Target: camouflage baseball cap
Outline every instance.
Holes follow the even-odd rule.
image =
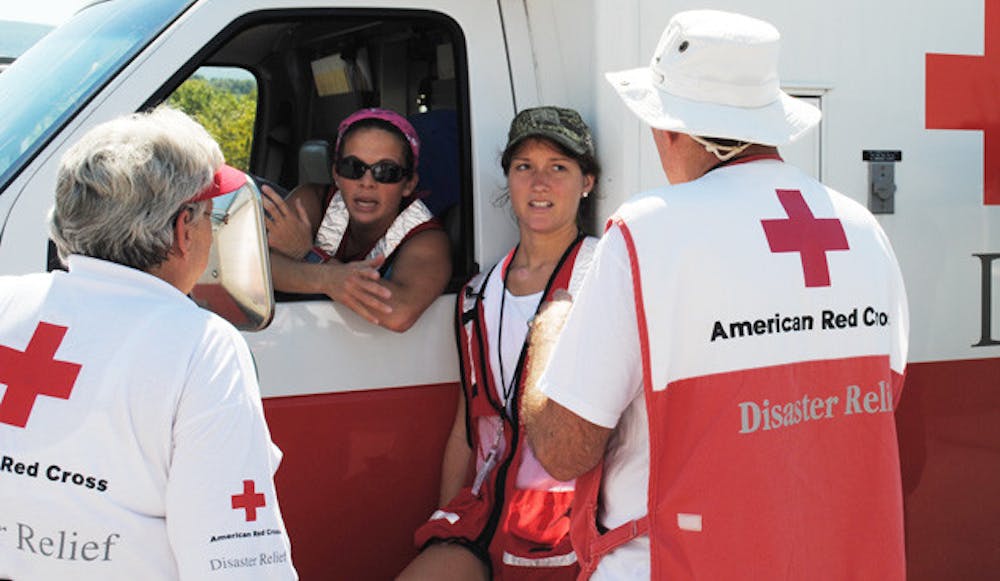
[[[575,154],[580,155],[585,154],[596,155],[589,128],[575,110],[551,106],[543,106],[523,110],[517,114],[511,124],[508,136],[508,150],[522,140],[529,137],[540,137],[547,138],[562,145]]]

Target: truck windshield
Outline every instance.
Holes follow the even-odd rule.
[[[92,4],[75,15],[70,21],[51,32],[19,58],[0,76],[0,195],[22,168],[66,122],[70,119],[123,67],[194,0],[111,0]]]

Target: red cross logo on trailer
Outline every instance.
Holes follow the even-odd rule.
[[[1000,86],[1000,47],[997,32],[1000,28],[1000,9],[997,2],[987,0],[985,4],[985,39],[983,56],[957,55],[927,53],[925,64],[925,123],[927,129],[979,130],[983,132],[984,162],[984,173],[983,192],[985,205],[1000,205],[1000,108],[996,107],[997,99],[996,87]]]
[[[231,505],[234,510],[239,509],[245,509],[246,522],[256,521],[257,517],[257,509],[266,505],[265,497],[264,493],[255,493],[255,482],[252,480],[243,480],[243,493],[231,496]]]
[[[761,222],[772,253],[798,252],[800,256],[806,287],[818,287],[831,286],[826,251],[849,250],[847,239],[840,220],[831,218],[823,219],[815,218],[799,190],[779,190],[777,195],[788,216],[788,219],[766,219]]]
[[[24,428],[30,416],[36,400],[41,395],[68,400],[81,367],[79,364],[55,360],[55,354],[68,328],[43,322],[39,322],[24,352],[0,344],[0,383],[7,387],[0,405],[0,422],[17,427]]]

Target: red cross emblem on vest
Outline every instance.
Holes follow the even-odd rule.
[[[253,480],[243,480],[243,493],[231,496],[231,505],[233,509],[244,509],[246,521],[256,521],[257,517],[257,509],[266,505],[265,497],[264,493],[255,493],[255,484]]]
[[[830,278],[826,252],[838,250],[848,250],[849,246],[841,222],[836,218],[816,219],[799,190],[779,190],[777,195],[788,216],[788,219],[766,219],[761,222],[772,253],[798,252],[800,256],[806,287],[819,287],[830,286]]]
[[[0,383],[7,387],[0,405],[0,422],[24,429],[30,416],[37,397],[43,395],[54,398],[69,399],[78,374],[81,368],[79,364],[55,360],[55,354],[66,332],[68,328],[40,321],[24,352],[0,344]]]
[[[927,53],[925,64],[925,124],[928,129],[979,130],[983,132],[984,161],[984,205],[1000,205],[1000,109],[997,105],[996,88],[1000,82],[1000,48],[997,33],[1000,28],[1000,8],[995,1],[985,1],[985,39],[983,56],[957,55]]]

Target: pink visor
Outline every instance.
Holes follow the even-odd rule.
[[[188,201],[192,203],[214,198],[223,195],[231,193],[246,185],[247,181],[247,175],[243,172],[224,163],[216,172],[213,177],[212,182],[205,189]]]
[[[406,118],[392,110],[379,108],[365,108],[352,113],[339,124],[337,140],[334,151],[335,155],[339,154],[342,137],[350,126],[363,119],[378,119],[387,122],[396,128],[402,133],[409,145],[413,155],[414,166],[412,170],[416,172],[419,162],[420,142],[417,132]]]

